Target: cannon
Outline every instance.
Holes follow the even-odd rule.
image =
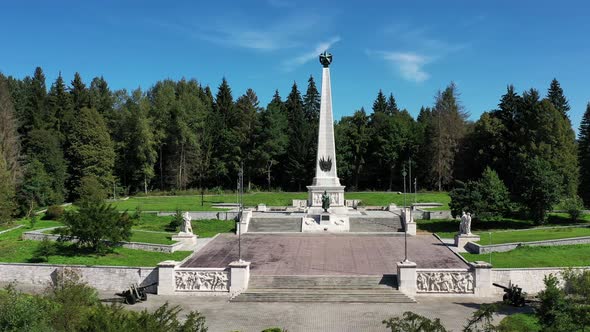
[[[138,286],[137,284],[133,284],[127,289],[120,293],[116,293],[116,295],[123,297],[126,304],[132,305],[138,302],[145,301],[147,300],[147,294],[146,289],[150,287],[159,284],[156,282],[151,284],[143,286]]]
[[[522,288],[518,287],[518,285],[510,285],[510,287],[503,286],[494,282],[493,285],[503,289],[505,293],[503,296],[503,301],[505,304],[509,304],[513,306],[520,307],[524,306],[526,302],[526,293],[522,292]]]

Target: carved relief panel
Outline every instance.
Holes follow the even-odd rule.
[[[417,272],[417,292],[434,293],[472,293],[474,290],[474,278],[472,273],[468,272]]]
[[[229,291],[228,277],[228,273],[223,271],[176,271],[175,278],[175,282],[176,290],[181,291]]]

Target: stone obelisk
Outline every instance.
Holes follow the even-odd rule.
[[[334,123],[332,109],[331,87],[330,80],[330,71],[329,66],[332,61],[332,54],[325,52],[318,57],[323,67],[320,112],[318,135],[318,140],[316,166],[316,173],[312,185],[308,186],[308,205],[312,207],[322,207],[322,196],[325,191],[330,196],[330,207],[344,207],[344,186],[341,185],[337,175],[336,162],[336,154],[334,134]]]

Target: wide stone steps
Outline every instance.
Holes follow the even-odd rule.
[[[392,214],[391,218],[383,218],[361,217],[351,217],[349,221],[350,225],[350,232],[403,232],[403,228],[401,220],[399,216]]]
[[[389,275],[385,276],[251,276],[248,290],[234,298],[232,302],[334,302],[357,303],[411,303],[415,301],[396,289],[396,276]]]
[[[248,232],[301,232],[301,218],[252,218],[248,227]]]

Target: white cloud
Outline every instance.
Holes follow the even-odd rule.
[[[319,54],[331,48],[333,45],[341,40],[340,36],[336,36],[327,41],[321,42],[312,50],[298,56],[294,58],[286,60],[284,63],[285,69],[290,70],[294,69],[296,67],[318,58]]]
[[[424,70],[424,66],[432,61],[430,57],[412,52],[367,52],[371,54],[377,54],[379,57],[388,62],[397,70],[404,79],[419,83],[424,81],[430,78],[430,74]]]

